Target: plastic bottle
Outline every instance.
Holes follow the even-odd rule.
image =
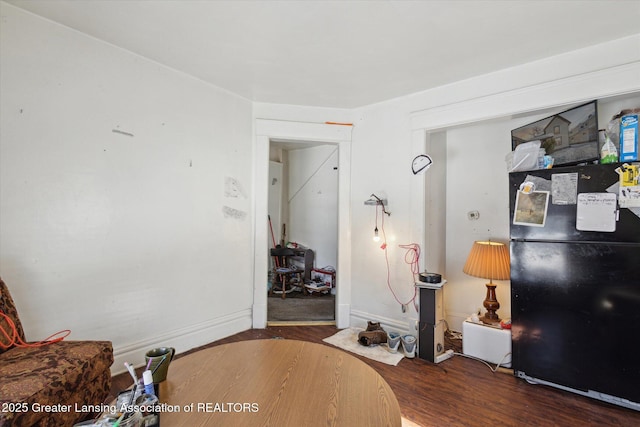
[[[153,382],[152,371],[146,369],[143,373],[143,378],[145,394],[151,395],[155,395],[154,385]]]
[[[618,162],[618,152],[614,144],[611,140],[607,132],[603,131],[599,131],[604,134],[604,143],[601,148],[600,159],[601,157],[600,163],[605,164]]]

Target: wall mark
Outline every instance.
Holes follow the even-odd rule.
[[[222,209],[224,217],[227,218],[235,219],[244,221],[246,219],[247,213],[224,205]]]
[[[116,133],[131,137],[133,137],[135,136],[131,133],[119,130],[120,129],[112,129],[112,132],[115,133]]]
[[[229,177],[225,177],[225,197],[235,198],[239,198],[241,195],[244,199],[247,197],[241,185],[235,178]]]

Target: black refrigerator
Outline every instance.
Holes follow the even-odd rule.
[[[620,192],[619,164],[566,167],[509,174],[511,223],[510,228],[512,328],[512,364],[515,375],[530,382],[549,385],[640,411],[640,208],[633,207],[634,201]]]

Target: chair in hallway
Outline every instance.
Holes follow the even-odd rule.
[[[271,296],[275,292],[280,292],[276,289],[276,277],[279,281],[280,285],[280,291],[283,299],[286,298],[286,293],[291,292],[295,286],[299,286],[306,293],[304,286],[303,279],[304,269],[299,269],[292,261],[292,257],[296,256],[295,251],[289,248],[276,247],[271,249],[270,253],[273,259],[273,265],[272,284],[269,293]]]

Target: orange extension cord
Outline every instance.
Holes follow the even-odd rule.
[[[27,343],[22,340],[19,335],[15,324],[10,317],[0,310],[0,320],[4,319],[9,326],[10,330],[6,331],[0,322],[0,349],[6,350],[14,346],[26,348],[29,347],[40,347],[62,341],[65,338],[72,332],[68,329],[60,331],[46,338],[45,340],[33,343]],[[3,343],[3,339],[8,339],[8,344]]]

